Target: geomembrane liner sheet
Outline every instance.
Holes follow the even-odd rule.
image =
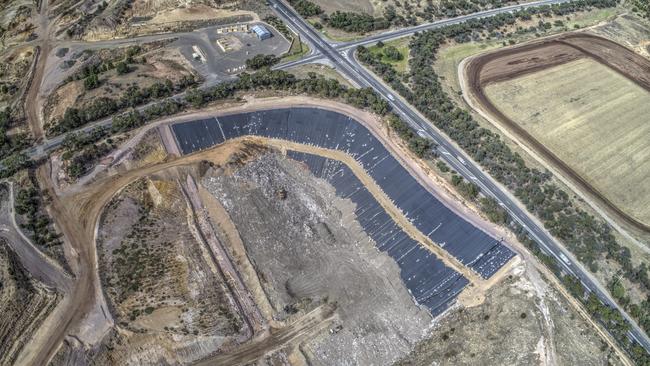
[[[484,278],[489,278],[514,256],[513,252],[501,243],[450,210],[421,185],[416,180],[361,123],[341,113],[317,108],[304,107],[277,109],[242,113],[201,120],[173,124],[172,128],[182,153],[186,154],[211,147],[229,139],[250,135],[281,139],[294,142],[343,151],[354,158],[370,175],[393,202],[419,230],[461,262],[472,269]],[[428,274],[429,269],[419,263],[428,256],[436,257],[416,243],[412,245],[392,229],[397,227],[382,209],[369,205],[360,214],[374,219],[362,224],[377,243],[379,249],[385,251],[399,262],[400,258],[409,258],[408,267],[400,264],[405,282],[416,298],[421,285],[409,286],[409,281],[431,282],[433,286],[427,288],[435,293],[436,283],[443,287],[451,281],[451,277]],[[318,164],[336,166],[333,162],[320,162],[313,156],[308,158],[293,152],[294,158],[303,159],[317,175],[322,176]],[[350,187],[344,186],[337,187],[344,198],[351,193],[347,191],[356,185],[349,181]],[[358,188],[353,197],[366,189]],[[463,280],[466,285],[467,280],[456,273]],[[412,257],[420,260],[410,261]]]

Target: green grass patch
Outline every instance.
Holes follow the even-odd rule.
[[[591,11],[576,14],[569,20],[564,22],[569,30],[574,29],[575,25],[577,25],[581,28],[595,25],[601,22],[606,20],[611,19],[622,13],[623,9],[619,8],[607,8],[603,9],[595,9]]]
[[[438,53],[434,67],[438,75],[447,79],[447,85],[452,87],[454,91],[460,90],[457,70],[458,66],[462,60],[470,56],[505,46],[503,44],[509,45],[509,40],[513,40],[517,43],[528,41],[538,37],[533,33],[527,33],[519,34],[513,33],[511,36],[499,39],[494,39],[443,46]],[[574,30],[576,23],[581,28],[592,26],[604,21],[611,19],[624,12],[625,9],[619,7],[615,8],[595,9],[570,15],[568,20],[564,17],[544,18],[544,21],[553,23],[557,19],[563,20],[564,26],[562,27],[555,26],[550,30],[540,35],[547,36],[561,32]],[[539,19],[535,18],[535,22]]]
[[[301,41],[295,36],[292,42],[291,46],[288,52],[283,55],[281,59],[282,62],[287,62],[297,60],[308,54],[310,50],[309,46],[305,43]]]
[[[369,51],[374,55],[381,55],[381,61],[392,65],[398,73],[405,74],[408,70],[408,65],[409,47],[410,37],[387,42],[381,47],[375,45],[368,48]],[[401,59],[397,60],[386,55],[386,49],[393,47],[398,51],[401,56]]]

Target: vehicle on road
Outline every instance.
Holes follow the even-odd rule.
[[[559,255],[562,260],[563,261],[567,264],[570,265],[571,263],[569,259],[562,253],[559,254]]]

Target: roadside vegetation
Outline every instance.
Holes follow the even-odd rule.
[[[70,270],[65,257],[60,234],[56,232],[53,221],[47,212],[46,208],[48,197],[46,192],[40,190],[33,169],[29,169],[16,176],[15,195],[14,209],[15,209],[17,223],[36,246],[47,255],[54,259],[64,268],[68,271]]]
[[[500,28],[515,24],[519,20],[530,20],[535,14],[564,16],[574,12],[595,8],[603,8],[617,6],[616,0],[586,0],[575,2],[541,7],[468,22],[418,34],[412,39],[411,46],[410,72],[407,83],[403,81],[394,68],[364,47],[359,49],[358,57],[438,127],[454,140],[493,177],[510,189],[527,208],[541,219],[547,229],[560,240],[584,263],[594,272],[599,270],[597,260],[603,258],[615,261],[623,268],[621,275],[645,289],[646,293],[650,290],[650,278],[645,264],[636,267],[632,264],[630,250],[618,244],[610,227],[603,221],[592,216],[574,205],[568,194],[550,182],[551,174],[527,167],[521,156],[514,152],[500,139],[499,135],[479,126],[469,113],[456,106],[451,98],[446,93],[432,66],[439,48],[450,40],[461,43],[496,35]],[[540,256],[564,281],[575,296],[583,302],[590,313],[604,324],[641,365],[650,363],[650,357],[640,346],[630,343],[625,334],[629,326],[618,311],[602,304],[585,290],[577,279],[561,271],[550,257],[546,257],[519,227],[521,240]],[[636,319],[646,332],[650,332],[650,302],[645,300],[634,308]],[[478,187],[465,184],[460,177],[455,179],[460,192],[470,198],[478,197]],[[485,201],[480,205],[489,210],[488,217],[494,220],[502,220],[502,215],[491,202]],[[622,302],[632,315],[631,307]]]
[[[632,0],[633,9],[634,11],[639,13],[643,16],[649,19],[650,19],[650,3],[646,0]]]
[[[291,43],[289,51],[282,56],[282,60],[287,61],[299,58],[309,52],[309,48],[306,44],[301,41],[299,36],[291,31],[280,19],[272,15],[270,15],[266,17],[265,16],[264,21],[272,26],[286,37]]]
[[[15,209],[16,213],[24,218],[19,226],[25,229],[36,245],[42,248],[48,248],[61,245],[60,236],[53,230],[53,224],[49,216],[43,213],[44,209],[43,194],[38,188],[33,174],[28,174],[21,188],[16,192],[15,203]]]
[[[237,98],[238,93],[256,91],[270,90],[283,91],[296,94],[306,94],[320,97],[340,100],[360,108],[364,108],[385,116],[389,111],[389,105],[370,88],[356,89],[345,86],[335,79],[327,79],[310,71],[305,78],[297,78],[292,74],[284,71],[274,70],[264,67],[254,74],[244,73],[234,82],[224,83],[205,90],[190,89],[183,100],[176,100],[168,98],[139,110],[132,108],[128,111],[114,116],[110,127],[97,127],[87,132],[71,133],[67,135],[61,146],[64,168],[69,177],[74,180],[88,173],[102,157],[115,148],[119,142],[121,134],[140,127],[150,121],[166,116],[173,115],[190,108],[200,108],[211,102]],[[424,140],[410,145],[416,154],[423,154],[429,146]],[[28,159],[23,164],[30,164]]]
[[[188,77],[182,79],[179,83],[174,84],[168,79],[163,82],[157,82],[146,88],[141,88],[137,85],[133,85],[129,87],[124,91],[119,99],[105,97],[97,99],[90,104],[82,108],[70,107],[66,109],[62,119],[48,130],[50,135],[58,135],[73,130],[86,124],[109,116],[119,111],[127,108],[131,108],[146,104],[153,100],[169,97],[184,90],[189,86],[195,85],[195,81],[193,77]]]
[[[437,19],[453,17],[476,12],[483,10],[497,8],[512,4],[515,1],[499,0],[491,0],[487,1],[477,0],[454,0],[418,2],[417,4],[408,1],[402,2],[396,1],[383,6],[383,16],[374,16],[370,14],[343,10],[337,10],[328,14],[317,3],[307,0],[290,0],[289,2],[300,15],[306,18],[311,18],[313,24],[320,29],[324,25],[350,33],[366,33],[386,29],[390,27],[401,27],[412,26],[425,21],[430,22]]]
[[[259,54],[250,59],[247,59],[245,63],[247,68],[253,70],[258,70],[265,67],[270,67],[277,64],[281,59],[273,55],[265,55]]]
[[[386,43],[380,42],[368,48],[368,51],[373,54],[374,57],[379,58],[383,62],[391,65],[400,75],[404,75],[408,69],[409,43],[408,39],[402,39],[398,40],[392,41]]]
[[[155,42],[141,46],[134,46],[109,52],[102,51],[96,52],[85,52],[78,58],[88,58],[84,65],[67,79],[48,99],[45,111],[47,134],[53,136],[70,131],[128,108],[135,107],[176,94],[197,83],[194,75],[184,70],[181,65],[176,64],[170,56],[162,56],[160,49],[164,42]],[[175,72],[161,77],[161,73],[152,63],[168,68],[173,65],[169,70],[162,70]],[[67,106],[63,112],[63,106]]]
[[[10,135],[8,131],[18,123],[13,116],[14,112],[7,106],[4,110],[0,111],[0,160],[5,158],[29,146],[30,140],[27,133],[15,133]]]

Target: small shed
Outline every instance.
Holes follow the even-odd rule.
[[[268,38],[272,37],[272,34],[265,26],[261,25],[254,25],[251,29],[256,35],[260,40],[268,39]]]

